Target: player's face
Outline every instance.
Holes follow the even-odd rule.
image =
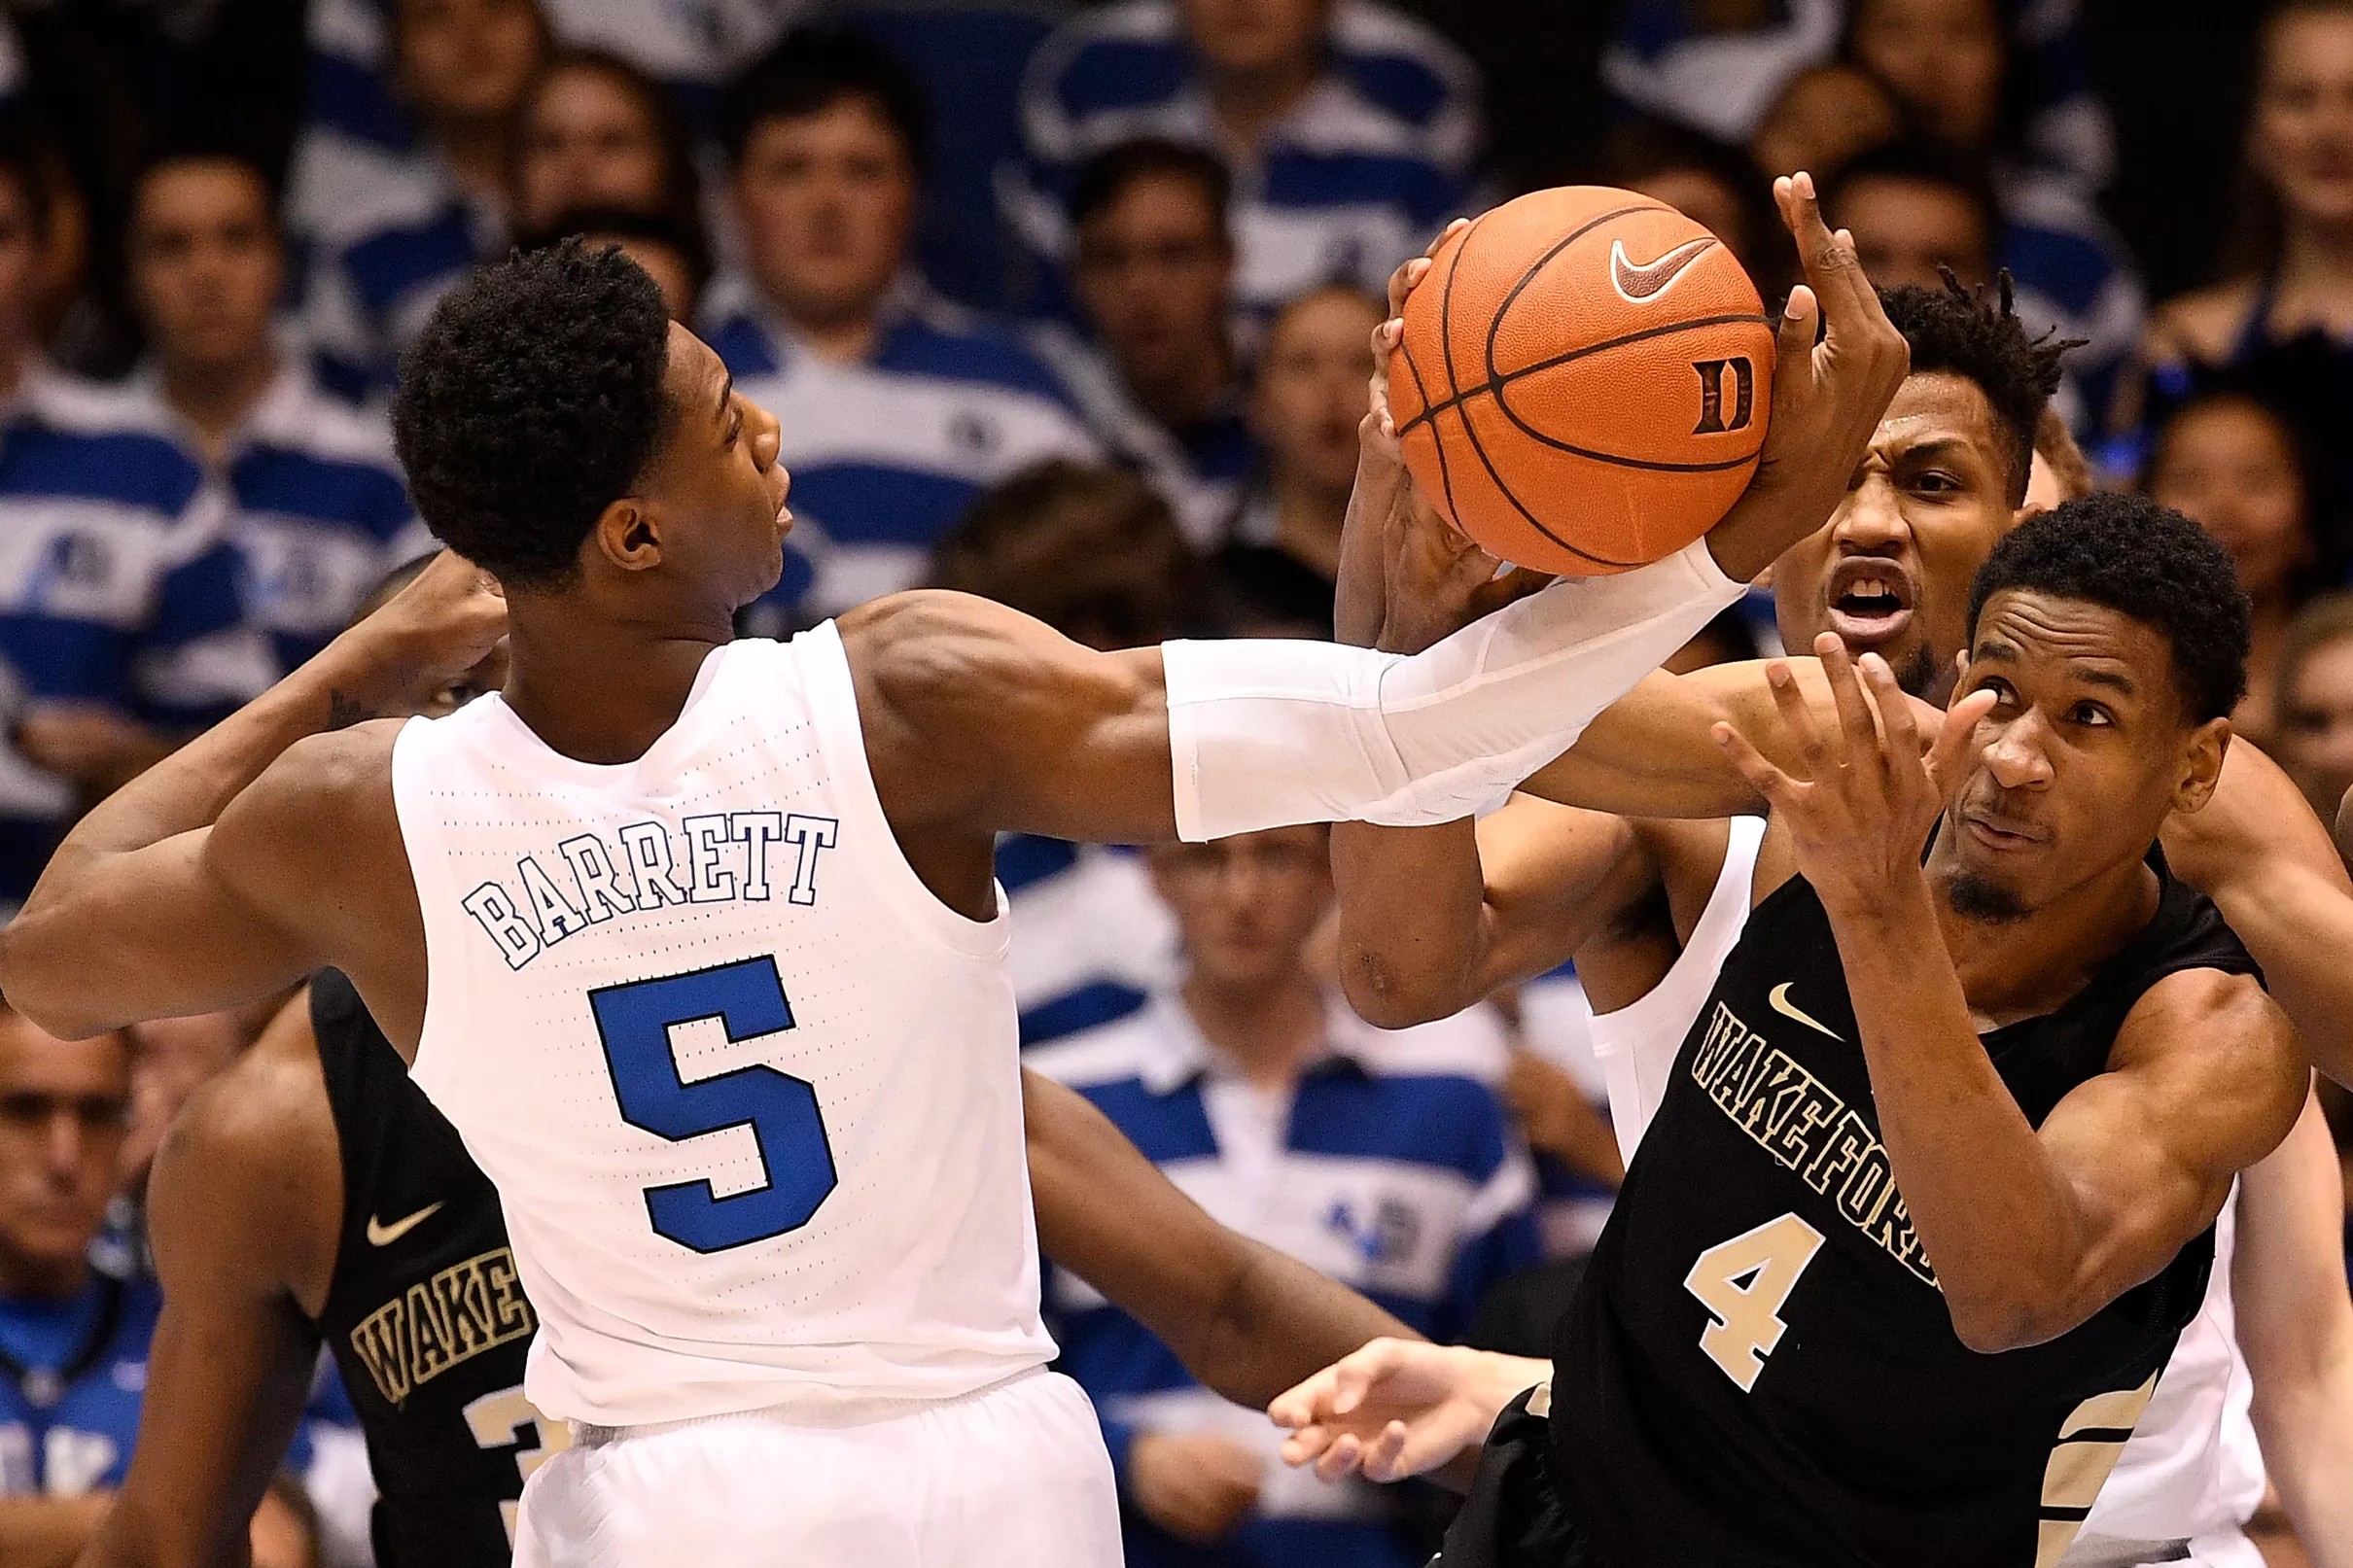
[[[779,457],[780,434],[776,419],[741,394],[716,354],[684,327],[671,325],[664,387],[676,410],[668,439],[650,462],[641,484],[642,500],[660,519],[661,565],[738,608],[773,587],[782,574],[784,541],[792,524],[787,501],[790,478]]]
[[[554,221],[567,208],[601,205],[642,210],[657,208],[667,200],[662,144],[646,109],[622,84],[599,69],[572,65],[549,73],[534,92],[525,113],[519,169],[518,213],[520,228],[535,228]]]
[[[1113,201],[1090,216],[1077,234],[1072,276],[1077,297],[1095,332],[1132,387],[1148,388],[1159,382],[1184,381],[1205,355],[1222,360],[1234,259],[1208,192],[1196,182],[1174,173],[1138,178]]]
[[[2249,136],[2249,154],[2256,170],[2275,189],[2286,210],[2311,224],[2338,225],[2353,220],[2353,15],[2311,13],[2284,17],[2269,32]]]
[[[2286,592],[2290,576],[2310,552],[2301,477],[2288,436],[2271,416],[2252,404],[2231,401],[2203,404],[2182,415],[2168,429],[2157,454],[2149,484],[2151,497],[2197,522],[2230,552],[2241,586],[2258,601]]]
[[[1997,0],[1862,0],[1855,14],[1853,39],[1856,58],[1909,105],[1930,133],[1962,147],[1980,147],[1990,141],[1997,126],[2006,51]]]
[[[2353,784],[2353,638],[2338,638],[2310,651],[2280,693],[2274,749],[2277,758],[2325,822],[2335,819],[2338,806]]]
[[[1859,258],[1874,284],[1885,289],[1905,285],[1941,290],[1940,265],[1951,267],[1964,282],[1984,283],[1991,273],[1991,240],[1977,205],[1960,192],[1943,185],[1907,179],[1858,178],[1842,189],[1834,221],[1853,232]]]
[[[734,181],[747,256],[755,279],[790,316],[813,327],[857,323],[872,313],[903,263],[916,210],[917,187],[911,156],[878,107],[862,97],[850,97],[803,118],[764,121],[750,135]]]
[[[398,0],[396,14],[400,82],[405,94],[427,118],[475,122],[504,119],[518,108],[545,49],[545,37],[533,0]]]
[[[1170,845],[1154,849],[1150,862],[1155,886],[1176,919],[1193,980],[1212,988],[1238,991],[1265,987],[1293,977],[1301,970],[1304,946],[1329,908],[1334,893],[1329,871],[1328,829],[1308,824],[1269,830],[1200,844]]]
[[[1213,66],[1226,72],[1253,74],[1312,68],[1330,8],[1330,0],[1180,0],[1188,34],[1196,49]]]
[[[133,215],[129,251],[132,286],[142,314],[165,361],[192,366],[226,366],[247,361],[267,351],[270,317],[283,280],[283,256],[260,176],[238,164],[222,161],[178,163],[152,175],[140,189]]]
[[[1358,453],[1357,428],[1366,408],[1366,387],[1373,368],[1370,338],[1383,311],[1368,298],[1352,291],[1335,289],[1317,292],[1290,306],[1277,319],[1260,359],[1250,411],[1251,426],[1280,482],[1301,483],[1333,494],[1345,494],[1352,483]]]
[[[1991,405],[1976,384],[1958,375],[1926,372],[1904,381],[1831,523],[1782,554],[1773,571],[1779,636],[1789,648],[1807,648],[1824,630],[1837,634],[1852,652],[1879,651],[1908,689],[1920,696],[1936,691],[1965,643],[1969,581],[2017,516],[2007,498],[2008,479]]]
[[[125,1046],[117,1034],[75,1043],[54,1040],[16,1014],[0,1017],[0,1268],[45,1282],[71,1283],[117,1186],[130,1093]]]
[[[2174,679],[2171,645],[2158,629],[2101,606],[2024,589],[1993,594],[1984,611],[1956,697],[1990,689],[1998,700],[1972,736],[1971,767],[1946,819],[1961,874],[1951,889],[1956,909],[1993,921],[2018,918],[2146,853],[2169,812],[2201,804],[2220,765],[2227,723],[2190,724]]]

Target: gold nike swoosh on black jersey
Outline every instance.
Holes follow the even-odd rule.
[[[443,1205],[443,1202],[437,1202],[388,1225],[370,1214],[366,1227],[366,1237],[369,1245],[380,1248],[395,1242],[438,1212]]]
[[[1844,1043],[1843,1037],[1820,1022],[1798,1008],[1787,999],[1792,983],[1785,982],[1772,989],[1768,996],[1769,1005],[1773,1010],[1801,1024],[1828,1037]]]

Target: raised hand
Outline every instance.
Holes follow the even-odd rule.
[[[1851,234],[1825,226],[1811,176],[1801,172],[1774,182],[1774,197],[1795,243],[1807,279],[1789,295],[1778,334],[1770,428],[1756,474],[1739,502],[1710,535],[1710,548],[1729,576],[1752,580],[1791,544],[1823,524],[1835,510],[1889,402],[1909,371],[1909,345],[1889,321],[1860,263]]]
[[[1520,1392],[1551,1376],[1546,1363],[1421,1342],[1378,1339],[1279,1396],[1268,1408],[1272,1420],[1291,1431],[1282,1449],[1286,1464],[1312,1467],[1327,1482],[1356,1473],[1378,1481],[1394,1481],[1432,1471],[1482,1443],[1504,1407]]]
[[[1878,910],[1893,896],[1924,888],[1919,856],[1929,831],[1963,779],[1972,733],[1996,699],[1991,691],[1973,692],[1946,713],[1934,744],[1924,754],[1912,707],[1883,658],[1865,653],[1859,672],[1837,636],[1825,633],[1814,643],[1839,714],[1837,727],[1825,735],[1787,665],[1776,660],[1767,671],[1776,710],[1802,762],[1803,778],[1783,771],[1728,723],[1714,725],[1714,738],[1790,833],[1798,869],[1832,913]]]
[[[507,629],[507,608],[502,589],[491,575],[452,551],[443,550],[413,581],[337,640],[338,650],[357,659],[365,675],[350,698],[363,714],[414,712],[425,708],[453,682],[481,668],[478,683],[494,687],[503,680],[503,645]]]

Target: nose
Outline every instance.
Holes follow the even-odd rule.
[[[80,1174],[86,1154],[84,1130],[80,1118],[69,1109],[60,1108],[50,1116],[45,1130],[44,1148],[48,1171],[52,1177],[68,1184]]]
[[[1865,473],[1860,483],[1851,488],[1833,518],[1833,540],[1852,553],[1888,553],[1909,539],[1909,531],[1895,488],[1884,473]]]
[[[759,404],[746,401],[747,417],[753,424],[752,452],[756,466],[765,470],[777,465],[781,456],[781,424],[775,416]]]
[[[2053,775],[2045,725],[2038,713],[2032,711],[2004,725],[1983,749],[1982,757],[1996,783],[2004,789],[2042,788],[2051,783]]]

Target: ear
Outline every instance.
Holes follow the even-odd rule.
[[[2040,502],[2029,500],[2014,510],[2009,529],[2014,529],[2035,516],[2049,509]]]
[[[2181,778],[2174,796],[2174,810],[2185,814],[2198,812],[2210,801],[2217,785],[2231,736],[2229,718],[2212,719],[2193,730],[2183,746]]]
[[[639,497],[625,496],[610,504],[599,516],[590,536],[594,546],[607,562],[624,572],[643,572],[660,565],[663,556],[659,512]]]

